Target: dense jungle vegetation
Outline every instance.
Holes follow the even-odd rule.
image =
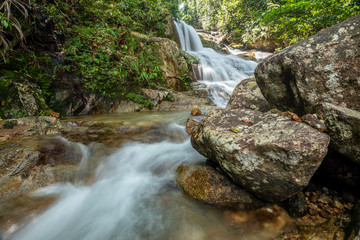
[[[0,5],[0,103],[3,108],[11,101],[8,90],[15,75],[20,74],[39,86],[47,104],[51,109],[51,99],[54,94],[53,83],[66,73],[75,74],[84,87],[84,91],[94,92],[109,98],[115,97],[131,100],[151,108],[151,102],[142,96],[139,89],[143,87],[165,86],[165,81],[154,43],[137,37],[137,32],[149,36],[166,37],[165,32],[169,19],[168,13],[184,20],[195,27],[212,30],[218,30],[227,35],[231,42],[243,45],[264,40],[276,42],[278,47],[285,47],[346,19],[360,12],[360,0],[226,0],[58,0],[1,0]],[[45,110],[37,114],[46,114]],[[13,116],[18,118],[22,114]]]
[[[297,42],[322,30],[338,23],[350,17],[360,13],[360,0],[225,0],[180,0],[180,8],[177,13],[179,17],[183,19],[190,24],[199,28],[211,30],[219,30],[230,35],[234,42],[245,44],[263,40],[269,40],[276,41],[279,47],[285,47]]]

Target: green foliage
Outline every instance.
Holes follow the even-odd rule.
[[[55,1],[56,4],[48,4],[46,9],[53,19],[61,19],[57,25],[57,31],[68,36],[64,49],[67,56],[66,62],[72,63],[62,66],[62,71],[68,71],[77,73],[88,90],[110,97],[119,96],[124,96],[129,92],[139,92],[140,87],[149,87],[165,83],[163,74],[160,68],[161,63],[154,54],[154,44],[147,39],[139,38],[135,32],[145,33],[149,36],[165,36],[166,20],[162,14],[164,10],[154,1],[136,0],[122,1],[88,0],[86,4],[80,1],[72,3],[60,1]]]
[[[282,41],[284,46],[295,43],[307,37],[312,35],[321,30],[329,27],[347,19],[347,18],[360,12],[359,7],[349,0],[336,0],[316,1],[308,0],[306,1],[290,0],[283,5],[275,4],[270,4],[267,10],[262,15],[262,24],[266,24],[271,29],[270,32],[271,36]]]
[[[12,41],[23,40],[24,36],[22,27],[26,24],[26,25],[30,24],[29,21],[29,11],[31,10],[31,6],[29,1],[14,0],[2,0],[0,3],[0,54],[3,58],[4,61],[6,61],[5,53],[10,47]]]
[[[142,105],[146,108],[151,109],[151,108],[155,106],[154,105],[151,101],[147,100],[145,97],[138,94],[133,93],[129,93],[126,95],[126,99],[133,101]]]
[[[258,41],[265,40],[276,41],[284,47],[297,42],[326,28],[345,20],[350,17],[360,13],[360,7],[359,0],[230,0],[226,1],[222,0],[218,1],[212,0],[181,0],[180,17],[192,25],[206,29],[218,29],[231,34],[235,40],[244,43],[252,43]]]

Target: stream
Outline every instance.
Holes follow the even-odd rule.
[[[170,113],[125,113],[117,117],[86,116],[77,118],[83,121],[99,121],[103,122],[122,121],[122,125],[153,125],[162,129],[166,136],[164,140],[150,144],[135,142],[126,143],[109,154],[96,154],[91,144],[87,145],[79,144],[82,153],[76,181],[56,184],[39,190],[34,193],[37,197],[56,196],[56,200],[47,210],[15,225],[3,235],[3,239],[20,240],[111,240],[120,239],[125,240],[148,239],[164,240],[171,239],[187,240],[260,239],[268,239],[278,233],[276,230],[259,228],[256,224],[250,224],[245,221],[241,224],[234,224],[229,215],[238,213],[231,210],[214,207],[189,198],[176,186],[175,177],[177,167],[183,162],[205,164],[205,158],[192,148],[189,137],[186,133],[184,126],[189,113],[184,112]],[[180,36],[181,48],[200,60],[198,76],[200,76],[199,83],[205,85],[210,99],[217,105],[224,108],[234,88],[241,80],[252,76],[257,63],[231,55],[225,56],[203,47],[194,29],[180,21],[174,21]],[[73,144],[68,139],[62,138],[60,140]],[[91,182],[85,179],[91,174]]]

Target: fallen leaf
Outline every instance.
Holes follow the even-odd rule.
[[[288,112],[293,120],[300,122],[302,122],[301,118],[299,118],[297,114],[290,112]]]
[[[252,120],[246,119],[241,119],[242,122],[248,123],[248,125],[251,125],[249,126],[253,125],[253,124]]]
[[[230,128],[229,130],[235,133],[238,133],[240,131],[237,129]]]
[[[60,116],[60,114],[51,110],[50,111],[50,115],[53,117],[59,118]]]
[[[248,119],[241,119],[242,122],[251,123],[252,123],[252,121]]]

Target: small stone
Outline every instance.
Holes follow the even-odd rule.
[[[325,211],[329,213],[331,215],[335,214],[334,213],[334,212],[333,208],[332,208],[328,206],[326,206]]]
[[[315,203],[318,201],[318,194],[317,196],[316,192],[311,192],[310,197],[310,202]]]
[[[343,209],[344,208],[342,204],[337,200],[332,200],[330,203],[332,207],[339,209]]]
[[[309,211],[310,215],[314,216],[319,213],[318,212],[318,211],[314,209],[310,209]]]
[[[325,211],[321,211],[319,214],[320,216],[327,219],[331,217],[331,214]]]
[[[195,106],[191,111],[191,115],[194,116],[201,116],[202,114],[202,113],[198,106]]]
[[[340,209],[336,208],[334,208],[334,212],[337,214],[338,214],[342,211]]]
[[[318,202],[323,203],[329,203],[331,201],[331,197],[325,194],[323,194],[319,197]]]
[[[307,203],[305,199],[305,195],[301,192],[299,192],[299,193],[293,196],[289,199],[288,198],[287,203],[288,209],[290,216],[297,217],[301,217],[305,216],[308,212],[308,207]]]
[[[322,122],[316,117],[312,114],[306,114],[301,118],[303,122],[316,129],[321,132],[325,131],[326,129],[326,127],[324,123]]]

